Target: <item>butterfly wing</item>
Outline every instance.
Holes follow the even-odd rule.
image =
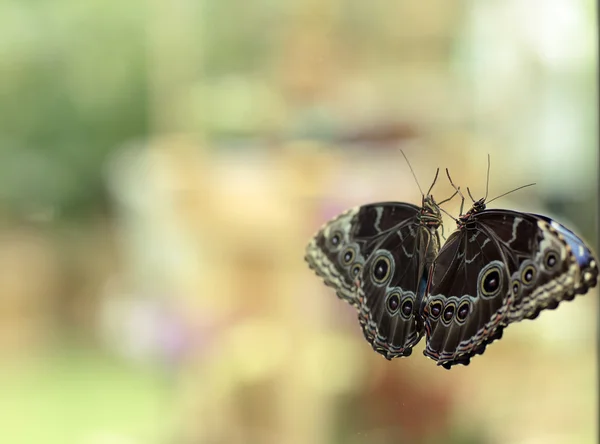
[[[518,290],[515,294],[515,300],[509,314],[508,322],[516,322],[526,319],[535,319],[543,309],[555,309],[562,300],[571,300],[578,294],[585,294],[590,289],[597,285],[598,272],[597,261],[594,255],[586,244],[570,230],[553,220],[545,216],[528,213],[528,217],[534,218],[543,236],[535,255],[528,264],[529,268],[521,270],[521,274],[514,275],[513,280]],[[530,270],[533,274],[533,279],[530,283],[526,274]]]
[[[502,332],[502,323],[512,302],[505,271],[507,260],[501,246],[483,231],[477,228],[457,230],[448,239],[440,251],[433,266],[423,314],[427,339],[424,354],[447,368],[459,363],[468,364],[470,357],[477,353],[483,353],[486,344],[500,337]],[[480,290],[483,282],[488,282],[485,293]]]
[[[411,223],[416,220],[420,210],[417,206],[405,203],[383,202],[353,208],[343,213],[325,224],[311,240],[306,248],[305,259],[316,274],[324,280],[325,284],[335,289],[337,296],[358,308],[359,304],[357,293],[357,280],[360,275],[369,252],[396,227]]]
[[[504,210],[487,210],[474,215],[466,226],[452,234],[436,258],[424,311],[427,345],[424,354],[447,368],[457,364],[468,364],[472,356],[483,353],[488,344],[501,337],[503,329],[509,324],[527,318],[534,319],[542,309],[555,308],[561,300],[573,299],[574,294],[584,292],[596,283],[597,274],[596,261],[580,239],[562,226],[554,227],[549,219],[535,215]],[[574,245],[584,248],[579,260],[573,252]]]
[[[428,277],[429,268],[439,248],[439,236],[435,227],[428,227],[414,221],[398,226],[374,248],[366,262],[360,280],[358,290],[358,299],[360,303],[359,320],[365,337],[375,350],[388,359],[410,355],[414,346],[420,341],[424,332],[420,308]]]

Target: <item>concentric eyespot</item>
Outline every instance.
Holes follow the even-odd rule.
[[[352,247],[348,247],[344,251],[342,255],[342,261],[344,265],[348,265],[354,261],[356,255],[354,250]]]
[[[545,254],[544,259],[544,263],[547,269],[551,270],[552,269],[557,265],[558,261],[558,253],[552,250],[548,250]]]
[[[521,279],[524,284],[527,285],[531,284],[535,279],[536,275],[536,268],[532,265],[527,265],[523,270],[521,274]]]
[[[449,303],[444,309],[442,318],[445,323],[450,323],[455,313],[456,307],[454,303]]]
[[[500,292],[502,285],[502,272],[503,270],[499,261],[494,261],[485,269],[479,274],[479,290],[484,297],[490,297],[494,296]]]
[[[512,291],[514,295],[517,295],[519,293],[520,289],[521,286],[519,281],[515,280],[514,280],[512,284]]]
[[[386,303],[387,305],[388,310],[392,315],[396,313],[397,312],[400,305],[400,301],[401,295],[396,289],[388,294]]]
[[[380,285],[386,283],[391,276],[393,267],[393,259],[391,255],[387,252],[377,252],[372,260],[371,270],[371,274],[372,278],[375,283]]]
[[[465,301],[460,304],[456,315],[459,322],[464,322],[469,314],[471,309],[471,305],[469,301]]]
[[[343,237],[342,233],[339,231],[335,231],[329,238],[329,244],[331,249],[335,251],[340,248],[342,243]]]
[[[351,269],[351,274],[354,278],[358,277],[360,273],[362,270],[362,265],[358,263],[357,263],[353,265]]]
[[[412,315],[413,311],[413,303],[412,299],[406,299],[402,304],[402,313],[404,317],[408,319]]]
[[[439,301],[431,301],[429,305],[429,310],[428,310],[430,315],[433,320],[437,319],[440,315],[443,307],[441,302]]]

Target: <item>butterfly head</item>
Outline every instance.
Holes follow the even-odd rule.
[[[471,220],[474,215],[483,211],[486,209],[486,201],[485,196],[476,201],[473,201],[473,205],[466,213],[462,215],[458,218],[457,223],[458,228],[465,226]]]
[[[473,202],[473,206],[469,212],[474,214],[482,211],[486,209],[486,206],[485,197]]]
[[[442,225],[442,216],[440,211],[439,204],[435,202],[434,198],[430,195],[425,195],[427,196],[423,196],[421,212],[420,216],[421,220],[424,224],[436,227]]]

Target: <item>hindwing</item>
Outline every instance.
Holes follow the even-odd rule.
[[[360,303],[359,320],[365,337],[375,350],[388,359],[404,356],[409,356],[412,352],[412,347],[418,343],[423,335],[423,322],[420,311],[422,301],[427,282],[430,265],[439,248],[439,238],[436,228],[425,226],[416,221],[398,226],[373,250],[365,264],[358,288],[358,298]]]

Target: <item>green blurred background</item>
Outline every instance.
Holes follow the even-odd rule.
[[[449,0],[386,2],[307,0],[245,2],[238,0],[110,1],[5,1],[0,2],[0,442],[8,444],[392,444],[588,444],[597,440],[596,320],[597,291],[506,330],[504,337],[468,366],[445,371],[421,355],[422,343],[411,358],[386,362],[362,339],[354,310],[336,298],[302,262],[306,242],[326,220],[350,206],[387,199],[419,203],[420,195],[399,150],[404,148],[424,188],[438,167],[449,167],[457,184],[484,195],[487,154],[491,154],[490,198],[531,181],[538,184],[501,199],[492,206],[548,213],[596,246],[597,164],[596,9],[592,0]],[[434,190],[439,198],[449,196],[451,189],[444,179]],[[458,215],[457,200],[445,208]],[[455,224],[446,220],[446,236]]]

